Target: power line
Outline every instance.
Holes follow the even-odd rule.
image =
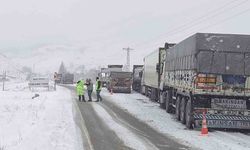
[[[240,0],[233,0],[214,10],[208,11],[211,12],[217,12],[213,14],[209,13],[207,15],[203,15],[199,17],[194,20],[192,20],[185,24],[175,28],[169,31],[154,38],[145,42],[141,43],[135,46],[145,45],[143,44],[148,43],[152,41],[152,40],[156,40],[160,38],[165,35],[167,35],[164,38],[168,37],[174,34],[181,32],[198,25],[204,21],[205,21],[210,18],[213,18],[220,15],[225,12],[229,10],[231,10],[245,3],[250,0],[245,0],[241,2],[236,5],[234,5],[231,7],[227,8],[223,10],[220,9],[224,8],[229,5],[233,3],[231,2],[236,2]],[[209,17],[206,17],[207,16]]]
[[[221,23],[223,23],[236,17],[241,15],[250,11],[250,8],[249,8],[247,9],[246,9],[240,12],[229,17],[225,18],[222,20],[220,20],[220,21],[209,25],[198,29],[199,30],[203,30],[209,28],[213,26],[215,26]]]
[[[126,71],[130,71],[130,51],[134,50],[132,49],[128,47],[129,48],[123,48],[123,50],[127,51],[127,60],[126,67]]]

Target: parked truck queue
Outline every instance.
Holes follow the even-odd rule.
[[[153,101],[158,102],[161,108],[166,110],[167,113],[172,113],[178,121],[186,125],[188,129],[201,127],[204,112],[208,128],[233,129],[250,129],[250,41],[250,35],[225,34],[203,33],[197,33],[176,44],[168,43],[144,57],[144,65],[135,65],[133,69],[132,78],[132,89],[145,95]]]

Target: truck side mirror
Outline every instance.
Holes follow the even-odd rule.
[[[164,63],[161,63],[160,74],[161,76],[163,73],[164,67]]]
[[[159,63],[157,63],[156,66],[156,72],[158,72],[159,74],[160,68]]]

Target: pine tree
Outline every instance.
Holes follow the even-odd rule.
[[[65,67],[63,62],[62,62],[59,69],[58,73],[61,74],[65,74],[67,71]]]

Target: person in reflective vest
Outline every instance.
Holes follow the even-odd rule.
[[[102,97],[100,95],[101,90],[102,86],[101,85],[101,80],[100,82],[99,77],[96,77],[96,87],[95,85],[96,90],[97,100],[96,102],[102,101]]]
[[[92,79],[87,79],[86,81],[87,89],[89,100],[90,103],[92,100],[93,84],[91,80]]]
[[[85,103],[84,90],[84,82],[81,80],[80,79],[77,83],[76,88],[77,94],[79,97],[79,101],[84,101]]]

